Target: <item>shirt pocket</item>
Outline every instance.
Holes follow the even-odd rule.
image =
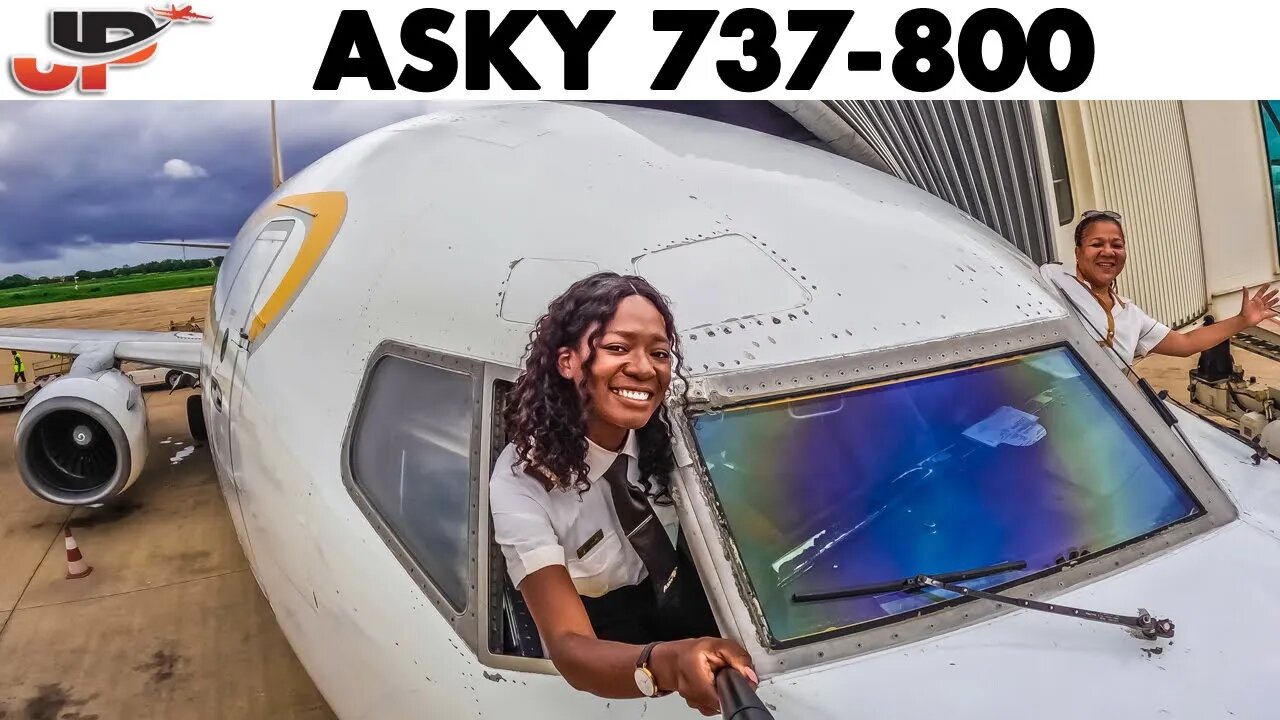
[[[567,560],[567,568],[579,594],[589,597],[600,597],[609,591],[612,572],[620,559],[621,541],[615,533],[606,531],[600,541],[581,558],[571,555]]]

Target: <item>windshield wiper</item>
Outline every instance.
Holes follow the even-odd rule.
[[[1154,619],[1147,610],[1139,608],[1137,616],[1124,616],[1012,597],[956,585],[955,582],[979,578],[1025,568],[1025,561],[1015,561],[964,571],[933,575],[922,574],[891,582],[866,585],[826,593],[793,594],[792,602],[811,602],[856,597],[895,591],[908,592],[930,587],[966,596],[975,597],[1013,606],[1126,627],[1135,635],[1145,639],[1170,638],[1174,636],[1174,623],[1167,619]]]
[[[797,603],[822,601],[840,599],[892,592],[906,592],[920,589],[927,585],[920,580],[925,575],[916,575],[892,581],[864,585],[833,591],[817,593],[801,593],[793,594],[792,601]],[[1026,568],[1025,561],[1012,561],[973,569],[927,576],[945,582],[956,582],[980,578]]]

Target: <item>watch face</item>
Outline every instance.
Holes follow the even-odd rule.
[[[653,697],[656,693],[656,688],[651,673],[645,668],[636,668],[634,675],[636,683],[641,693],[647,697]]]

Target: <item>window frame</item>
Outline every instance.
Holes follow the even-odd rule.
[[[1046,161],[1046,175],[1049,182],[1049,195],[1057,215],[1055,219],[1057,229],[1073,223],[1076,219],[1076,202],[1070,168],[1070,157],[1067,151],[1065,132],[1062,126],[1062,119],[1056,100],[1039,101],[1040,122],[1045,143]],[[1064,185],[1066,189],[1065,195],[1069,205],[1065,208],[1061,206],[1059,188]],[[1056,170],[1061,170],[1060,176]]]
[[[486,363],[415,346],[396,340],[384,340],[371,353],[359,384],[343,440],[341,456],[341,468],[343,484],[352,500],[374,530],[414,582],[461,638],[475,651],[477,645],[477,546],[479,495],[483,422],[481,387],[485,376]],[[360,429],[371,382],[380,362],[389,357],[394,357],[442,370],[466,374],[470,381],[472,414],[471,423],[469,477],[467,563],[465,584],[466,602],[461,610],[456,609],[425,567],[413,554],[378,510],[355,478],[352,469],[354,442]]]
[[[762,628],[772,649],[784,649],[817,643],[830,638],[865,633],[877,627],[899,623],[912,618],[927,615],[944,609],[958,597],[950,600],[864,620],[834,629],[804,636],[781,639],[774,634],[765,615],[761,612]],[[887,381],[865,381],[838,392],[855,394],[864,389],[914,382],[922,379],[963,372],[971,368],[1003,363],[1010,359],[1063,350],[1078,360],[1085,373],[1097,386],[1108,400],[1114,400],[1106,392],[1097,373],[1073,353],[1068,345],[1060,343],[1031,351],[1008,354],[1004,356],[964,362],[930,371],[907,375]],[[1167,470],[1179,489],[1191,500],[1194,506],[1191,515],[1108,547],[1099,557],[1109,557],[1130,546],[1183,524],[1193,522],[1206,512],[1199,499],[1186,482],[1148,440],[1139,431],[1139,441],[1154,453],[1156,463]],[[1060,572],[1065,565],[1047,568],[1004,582],[981,588],[991,592],[1003,592]],[[730,530],[726,528],[726,538],[736,545],[738,541]],[[757,580],[744,573],[744,578],[754,586]],[[718,503],[719,491],[712,484]]]
[[[233,271],[229,273],[222,273],[223,267],[219,266],[214,285],[210,293],[211,314],[220,318],[235,282],[254,245],[269,225],[278,220],[292,220],[300,223],[297,217],[284,208],[277,208],[279,212],[273,212],[252,226],[252,233],[244,233],[238,234],[224,258],[223,264],[230,270],[232,266],[225,262],[232,250],[244,251],[238,258]],[[226,284],[219,299],[220,284],[225,277]]]
[[[901,616],[874,626],[861,625],[815,637],[777,644],[770,635],[711,479],[699,452],[690,420],[692,413],[823,390],[842,389],[958,368],[984,361],[1066,346],[1073,352],[1108,397],[1204,510],[1202,514],[1133,540],[1098,557],[1017,582],[1004,592],[1013,597],[1040,597],[1073,590],[1101,576],[1133,567],[1138,561],[1181,544],[1234,520],[1238,513],[1228,496],[1121,370],[1072,315],[1061,318],[906,347],[879,349],[861,354],[733,375],[698,378],[689,383],[690,409],[675,412],[679,491],[689,502],[681,510],[681,523],[699,523],[706,542],[691,543],[698,568],[708,586],[708,594],[722,628],[739,638],[756,660],[763,676],[818,665],[923,640],[1010,612],[1008,607],[990,602],[972,606],[973,598],[960,598],[936,605],[929,613]],[[1134,608],[1095,608],[1104,611],[1128,613],[1157,599],[1134,597]]]
[[[481,472],[483,481],[479,483],[479,501],[477,545],[482,541],[484,552],[478,552],[478,571],[477,594],[479,640],[473,648],[481,664],[491,668],[550,675],[559,675],[552,661],[546,658],[530,658],[494,653],[490,644],[494,622],[502,623],[502,607],[495,602],[495,592],[505,580],[498,572],[506,572],[500,558],[497,564],[492,563],[494,546],[489,499],[489,487],[490,467],[506,445],[498,445],[502,434],[496,424],[499,420],[494,414],[495,390],[498,382],[514,383],[522,371],[518,368],[487,363],[484,368],[480,456],[485,459]]]
[[[1280,146],[1273,148],[1268,139],[1268,125],[1274,126],[1280,135],[1280,109],[1270,103],[1280,103],[1280,101],[1258,100],[1257,107],[1259,126],[1261,136],[1266,174],[1267,201],[1271,209],[1271,216],[1276,233],[1277,240],[1280,244],[1280,204],[1276,203],[1277,190],[1274,176],[1272,152],[1274,151],[1280,160]]]

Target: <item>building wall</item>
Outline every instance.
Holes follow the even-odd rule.
[[[1240,288],[1277,280],[1280,260],[1272,205],[1270,172],[1258,104],[1250,101],[1184,101],[1183,105],[1198,200],[1207,290],[1212,300],[1213,310],[1219,317],[1239,312]]]
[[[1082,209],[1111,209],[1123,214],[1129,257],[1117,284],[1121,293],[1132,298],[1155,318],[1172,326],[1182,326],[1200,316],[1208,307],[1201,230],[1192,161],[1181,103],[1176,101],[1087,101],[1059,103],[1068,155],[1077,220]],[[1059,256],[1070,262],[1074,254],[1074,222],[1058,229]]]

